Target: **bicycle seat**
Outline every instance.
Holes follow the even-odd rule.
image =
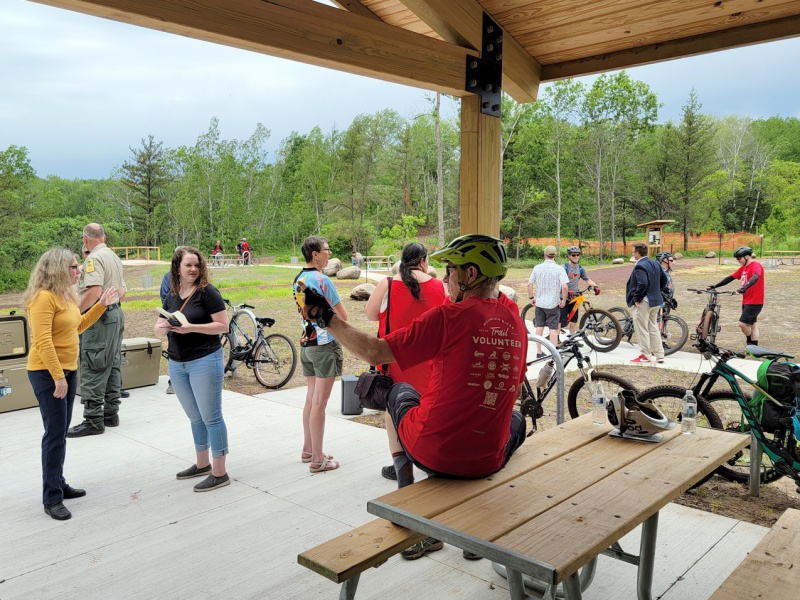
[[[746,345],[746,351],[747,353],[757,358],[766,358],[775,359],[780,358],[795,359],[794,355],[771,350],[754,345]]]
[[[256,317],[256,321],[262,326],[271,327],[275,324],[275,319],[267,317]]]

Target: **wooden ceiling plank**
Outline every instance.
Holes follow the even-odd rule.
[[[719,17],[717,21],[692,24],[681,23],[676,16],[662,17],[661,28],[650,33],[625,36],[620,30],[619,35],[600,39],[597,32],[574,36],[567,40],[554,40],[549,43],[536,43],[538,50],[537,57],[542,64],[552,64],[658,44],[694,37],[714,34],[768,22],[775,22],[788,18],[800,16],[800,2],[790,7],[768,13],[753,11],[746,12],[733,18]],[[763,18],[770,15],[776,18],[767,21]]]
[[[366,17],[376,20],[381,20],[380,17],[373,12],[363,4],[357,0],[330,0],[341,9]]]
[[[200,0],[34,0],[40,3],[176,34],[357,74],[460,96],[468,95],[463,88],[467,49],[388,25],[375,20],[308,0]]]
[[[545,66],[542,73],[542,81],[550,81],[643,65],[689,56],[776,40],[787,39],[800,36],[800,15],[768,22],[755,24],[643,47]]]
[[[543,30],[523,31],[512,30],[515,36],[523,45],[534,44],[539,47],[558,42],[567,44],[572,48],[584,47],[593,44],[627,40],[630,48],[630,41],[649,36],[648,42],[653,43],[730,28],[737,26],[800,14],[800,5],[797,1],[775,2],[769,5],[755,4],[750,0],[747,4],[742,0],[736,0],[737,7],[744,10],[724,9],[720,8],[709,10],[710,3],[698,8],[686,7],[677,12],[669,3],[662,2],[645,12],[622,11],[604,14],[595,18],[588,18],[576,23],[552,24]]]
[[[473,48],[480,49],[482,42],[483,7],[475,0],[399,0],[410,10],[445,40],[460,45],[467,45]],[[511,35],[504,31],[503,36],[503,90],[521,104],[535,101],[538,94],[538,85],[541,66]]]

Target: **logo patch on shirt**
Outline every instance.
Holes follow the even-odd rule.
[[[85,262],[84,267],[84,271],[87,273],[91,273],[95,271],[94,260],[95,259],[87,259]]]

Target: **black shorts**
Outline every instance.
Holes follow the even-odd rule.
[[[739,321],[742,323],[749,325],[755,324],[757,322],[757,318],[761,311],[764,305],[742,304],[742,312]]]
[[[469,478],[439,472],[427,467],[414,458],[405,447],[399,434],[399,425],[409,410],[414,407],[419,407],[421,394],[409,384],[402,382],[393,385],[388,394],[387,410],[398,433],[398,438],[406,454],[414,465],[429,475],[447,478],[465,479]],[[522,444],[526,438],[526,420],[519,411],[513,410],[510,426],[510,434],[505,449],[505,456],[502,467],[506,464],[513,454]],[[458,456],[453,458],[458,461]]]
[[[576,310],[571,319],[568,319],[569,313],[572,310],[574,302],[574,298],[573,300],[569,300],[563,308],[561,308],[561,317],[560,321],[562,325],[566,325],[570,322],[578,322],[578,317],[579,311]]]
[[[557,330],[559,327],[559,322],[561,313],[561,309],[557,306],[553,308],[541,308],[537,306],[535,309],[535,327],[547,327],[552,330]]]

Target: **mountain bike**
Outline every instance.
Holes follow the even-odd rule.
[[[568,319],[572,319],[573,316],[582,306],[584,313],[579,322],[579,328],[586,331],[585,340],[590,347],[599,352],[610,352],[618,346],[622,338],[622,329],[616,318],[609,312],[603,309],[593,308],[585,292],[593,288],[589,286],[583,290],[579,290],[577,295],[570,300],[572,308],[568,315]],[[528,331],[535,331],[535,304],[528,303],[522,310],[521,315]]]
[[[565,367],[575,359],[580,375],[569,388],[567,398],[568,410],[571,418],[575,418],[592,410],[591,390],[586,384],[590,381],[603,383],[607,395],[616,394],[623,389],[638,391],[633,385],[620,377],[609,373],[596,371],[591,366],[589,356],[582,353],[580,349],[586,339],[587,328],[582,328],[574,334],[569,335],[556,346]],[[543,403],[557,382],[558,375],[552,358],[545,357],[527,362],[528,366],[535,364],[547,365],[553,370],[544,386],[534,388],[527,379],[523,383],[520,410],[523,415],[531,418],[533,427],[531,433],[537,429],[537,420],[544,415]]]
[[[688,326],[682,318],[671,314],[673,299],[665,301],[664,305],[659,314],[659,328],[665,355],[670,355],[682,348],[688,338]],[[627,342],[632,344],[631,339],[635,332],[634,325],[634,319],[626,307],[615,307],[608,310],[618,321],[622,329],[622,336]]]
[[[728,363],[733,358],[745,358],[745,354],[721,348],[704,338],[699,337],[696,345],[701,353],[713,362],[713,366],[709,372],[702,374],[692,389],[698,401],[698,425],[748,434],[752,431],[764,456],[761,465],[760,479],[763,484],[774,481],[785,475],[793,478],[800,494],[800,453],[792,422],[794,412],[745,375]],[[687,389],[677,386],[666,385],[650,388],[639,395],[639,399],[656,401],[669,416],[680,415],[682,399]],[[750,445],[732,457],[715,472],[731,481],[744,482],[749,481],[751,450]],[[746,352],[754,357],[779,361],[793,359],[792,355],[750,345]],[[768,426],[762,419],[767,402],[778,407],[777,412],[784,415]],[[760,393],[756,399],[741,389],[740,381],[752,386]],[[713,390],[714,385],[721,379],[728,384],[728,389]]]
[[[703,311],[702,315],[692,339],[701,340],[711,344],[716,343],[716,337],[721,328],[719,322],[721,306],[718,301],[718,295],[737,295],[737,292],[725,292],[714,289],[696,289],[690,288],[687,290],[700,294],[705,293],[709,295],[707,305]]]
[[[258,317],[252,312],[253,306],[244,303],[234,306],[226,299],[222,299],[233,313],[229,320],[229,331],[220,335],[224,355],[225,367],[224,372],[234,374],[243,363],[247,369],[252,369],[258,382],[268,389],[278,389],[287,383],[293,375],[297,364],[297,351],[291,340],[283,334],[274,333],[264,336],[263,329],[274,326],[275,320],[268,317]]]

